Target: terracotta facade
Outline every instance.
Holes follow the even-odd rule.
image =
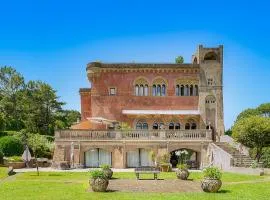
[[[94,118],[102,118],[118,122],[118,126],[114,128],[114,132],[110,133],[104,129],[104,126],[96,125],[91,125],[92,129],[87,132],[87,139],[82,139],[82,133],[75,130],[73,136],[70,130],[68,133],[60,132],[56,133],[57,138],[56,143],[55,162],[59,162],[65,160],[69,162],[74,162],[79,165],[86,165],[86,152],[92,149],[93,153],[96,148],[101,155],[103,151],[99,152],[99,148],[107,151],[110,156],[110,161],[113,167],[118,168],[128,167],[126,163],[134,161],[127,161],[127,154],[138,149],[152,150],[159,154],[163,152],[170,152],[180,149],[191,149],[195,151],[201,166],[207,164],[207,154],[206,156],[207,145],[220,137],[224,132],[223,107],[223,82],[222,78],[223,68],[223,45],[216,48],[206,48],[200,45],[192,58],[190,64],[148,64],[126,63],[113,63],[109,64],[96,62],[92,62],[87,65],[87,75],[92,87],[80,89],[81,101],[81,108],[82,122]],[[65,150],[71,148],[70,141],[79,147],[74,151],[78,154],[76,158],[66,158],[62,155]],[[130,137],[126,136],[121,129],[122,122],[128,124]],[[106,138],[98,139],[105,134]],[[130,129],[134,130],[131,134]],[[162,135],[164,130],[164,138]],[[90,151],[89,155],[93,155]]]

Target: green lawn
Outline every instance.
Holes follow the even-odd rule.
[[[0,180],[6,177],[7,175],[7,168],[1,167],[0,168]]]
[[[263,177],[251,175],[244,175],[229,173],[224,173],[222,178],[223,184],[221,192],[216,194],[198,193],[128,193],[116,192],[98,193],[86,192],[89,188],[88,181],[89,177],[89,173],[77,173],[63,172],[59,173],[43,172],[38,176],[34,173],[25,173],[16,175],[15,178],[10,179],[6,179],[0,183],[0,199],[9,200],[25,199],[30,200],[51,200],[58,199],[56,200],[73,199],[118,199],[164,199],[189,199],[204,200],[209,199],[234,200],[268,200],[270,195],[270,177],[268,176]],[[123,179],[135,179],[134,173],[115,173],[113,177]],[[165,179],[175,179],[176,177],[174,173],[161,173],[160,178]],[[190,178],[196,181],[200,181],[202,174],[200,173],[191,173]],[[7,169],[0,168],[0,179],[4,177]],[[148,176],[144,176],[144,178],[148,178]]]

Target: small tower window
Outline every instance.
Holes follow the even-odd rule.
[[[109,95],[111,96],[115,96],[116,94],[116,88],[110,88],[109,91]]]

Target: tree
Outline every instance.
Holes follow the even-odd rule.
[[[36,163],[37,173],[39,176],[39,167],[37,158],[38,158],[39,153],[44,151],[45,148],[52,148],[51,145],[47,139],[44,135],[35,134],[31,133],[32,134],[28,134],[27,143],[33,152],[35,159]]]
[[[243,144],[248,147],[257,149],[256,150],[256,156],[255,156],[258,162],[260,161],[262,154],[263,147],[266,147],[270,145],[270,118],[266,118],[261,116],[251,116],[249,117],[244,118],[237,120],[232,129],[232,136],[239,142]]]
[[[256,116],[260,115],[260,111],[256,108],[255,109],[251,108],[249,108],[245,110],[240,113],[237,117],[236,122],[242,119],[247,118],[252,116]]]
[[[29,81],[26,87],[24,94],[24,107],[26,114],[24,121],[26,128],[29,132],[34,132],[44,134],[53,135],[55,124],[56,117],[55,116],[56,113],[62,110],[61,106],[65,104],[59,101],[55,90],[49,85],[43,82],[39,81]]]
[[[80,120],[81,116],[80,112],[73,110],[61,110],[61,111],[56,113],[55,116],[56,119],[55,124],[55,128],[58,129],[67,129],[69,128],[75,123],[79,120]]]
[[[232,135],[232,131],[233,130],[229,129],[225,131],[225,135],[231,136]]]
[[[181,56],[177,56],[175,59],[175,63],[179,64],[183,64],[184,62],[184,58]]]
[[[257,108],[261,115],[265,117],[270,117],[270,103],[265,103],[263,104],[262,104]]]
[[[21,109],[22,104],[20,102],[22,97],[21,95],[25,85],[23,76],[14,69],[10,67],[0,67],[0,111],[5,114],[4,115],[5,120],[7,128],[10,130],[19,130],[23,127],[22,118],[22,107]]]

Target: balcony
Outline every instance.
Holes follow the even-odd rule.
[[[114,141],[143,140],[148,140],[155,141],[153,140],[162,141],[170,140],[179,141],[208,141],[212,140],[212,131],[204,129],[197,129],[193,130],[128,130],[124,131],[114,130],[99,131],[87,130],[60,130],[56,131],[55,136],[55,141],[91,141],[106,140],[106,141],[110,140]]]

